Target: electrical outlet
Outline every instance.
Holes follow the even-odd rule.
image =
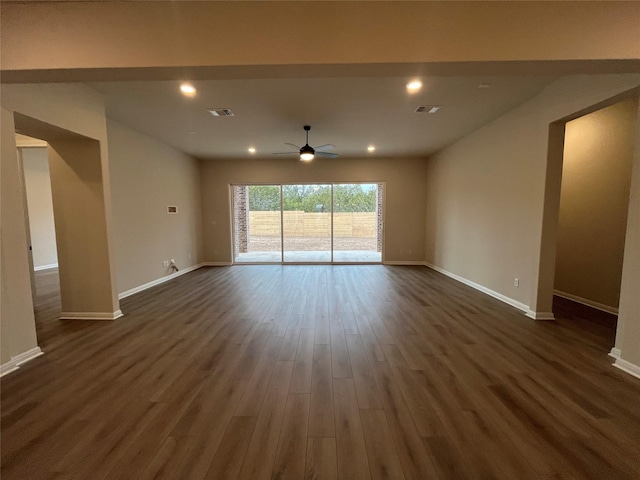
[[[514,287],[519,287],[519,280],[518,278],[514,278]]]

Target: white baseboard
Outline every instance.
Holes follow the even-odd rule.
[[[50,264],[38,266],[34,266],[34,271],[40,271],[49,269],[58,268],[58,263],[52,263],[54,264]]]
[[[535,320],[555,320],[555,316],[554,316],[553,312],[537,312],[527,309],[525,316],[526,314],[526,316]]]
[[[635,377],[640,379],[640,366],[634,364],[622,359],[618,359],[614,362],[613,366]]]
[[[425,263],[421,261],[383,261],[382,263],[383,265],[398,266],[425,266]]]
[[[9,361],[4,364],[0,365],[0,377],[1,377],[18,369],[23,364],[39,356],[43,355],[44,352],[39,347],[35,347],[27,351],[12,357],[10,361]]]
[[[119,293],[118,299],[122,299],[145,290],[168,281],[185,274],[207,265],[207,263],[200,263],[183,269],[166,276],[157,279],[126,291]]]
[[[234,264],[231,262],[204,262],[199,265],[201,266],[217,266],[215,267],[222,266],[231,266]]]
[[[587,299],[571,294],[557,290],[554,290],[554,295],[563,298],[597,309],[614,315],[618,315],[618,309],[616,308]]]
[[[524,312],[528,315],[530,311],[528,306],[522,303],[474,282],[453,273],[424,261],[423,265],[464,284],[516,308]],[[539,320],[543,318],[535,318]]]
[[[63,320],[84,320],[107,321],[112,321],[117,319],[123,316],[123,312],[120,310],[113,312],[61,312],[60,319]]]
[[[609,353],[609,356],[613,357],[616,360],[613,364],[613,366],[635,377],[640,378],[640,366],[636,365],[621,358],[622,353],[620,349],[613,347]]]

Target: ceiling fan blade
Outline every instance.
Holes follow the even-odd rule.
[[[299,155],[299,152],[274,152],[273,155]]]
[[[335,145],[331,144],[324,144],[313,148],[316,150],[331,149],[336,149]]]
[[[324,152],[319,151],[321,152],[316,151],[315,154],[317,156],[321,156],[325,157],[334,158],[338,157],[338,154],[336,153]]]
[[[297,149],[298,150],[300,150],[301,147],[291,143],[285,143],[283,144],[288,145],[293,147]]]

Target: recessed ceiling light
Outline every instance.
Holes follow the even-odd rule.
[[[376,151],[374,150],[376,149],[375,146],[371,145],[369,146],[368,146],[367,150],[370,152]]]
[[[180,87],[180,90],[183,94],[184,95],[188,97],[192,97],[196,95],[196,90],[194,86],[189,83],[182,83]]]
[[[406,84],[406,88],[409,93],[415,93],[419,91],[422,87],[423,85],[421,81],[417,79],[415,79]]]
[[[253,147],[249,147],[248,150],[249,153],[254,154],[256,153],[256,149]]]

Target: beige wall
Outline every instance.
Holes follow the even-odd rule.
[[[357,2],[4,2],[2,8],[2,68],[8,70],[65,69],[83,68],[281,65],[307,65],[493,61],[627,59],[640,57],[640,4],[636,2],[543,2],[437,2]],[[60,72],[68,78],[72,71]],[[60,34],[60,25],[64,25],[64,35]],[[180,75],[177,70],[170,75]]]
[[[640,76],[581,76],[564,78],[546,87],[541,94],[441,151],[428,161],[427,184],[426,261],[449,272],[481,285],[538,313],[550,312],[550,294],[548,305],[540,305],[538,294],[540,290],[539,275],[549,282],[548,289],[552,291],[555,248],[544,245],[543,216],[547,207],[545,193],[549,132],[549,124],[564,118],[634,87],[640,83]],[[547,255],[552,259],[549,277]],[[518,288],[513,285],[516,277],[520,280]]]
[[[617,311],[619,299],[628,208],[638,98],[632,98],[566,123],[561,196],[557,241],[557,253],[555,279],[555,288],[561,292]]]
[[[173,272],[162,264],[163,260],[175,259],[177,266],[181,269],[198,264],[201,258],[201,207],[199,169],[199,162],[193,158],[108,118],[107,124],[108,142],[110,158],[118,287],[120,293],[157,279]],[[167,214],[167,205],[177,206],[179,214],[174,215]]]
[[[54,214],[56,221],[56,241],[58,249],[60,289],[62,308],[61,318],[72,319],[114,319],[121,315],[115,288],[112,251],[108,234],[109,227],[107,215],[109,192],[105,192],[105,175],[109,174],[103,169],[100,143],[96,140],[83,137],[70,139],[48,139],[48,154],[50,167]]]
[[[423,258],[425,235],[424,225],[425,211],[425,159],[396,160],[392,159],[316,159],[310,164],[303,164],[294,157],[290,159],[270,159],[231,161],[203,161],[201,165],[203,208],[204,257],[206,262],[232,262],[232,240],[229,185],[248,183],[317,183],[364,182],[373,183],[386,182],[385,198],[385,229],[384,260],[395,262],[421,262]]]
[[[12,113],[4,108],[0,108],[0,215],[1,219],[0,240],[1,291],[0,304],[0,365],[4,365],[16,356],[37,347],[29,269],[27,236],[24,213],[24,200],[16,148],[13,117]]]
[[[621,288],[616,344],[617,354],[620,358],[616,363],[633,372],[636,376],[640,376],[640,241],[640,121],[636,121],[635,141],[627,226]],[[636,119],[640,119],[640,105],[637,111]]]
[[[52,199],[51,182],[46,147],[20,148],[23,166],[28,209],[33,260],[34,268],[58,264],[55,235],[55,228]]]

